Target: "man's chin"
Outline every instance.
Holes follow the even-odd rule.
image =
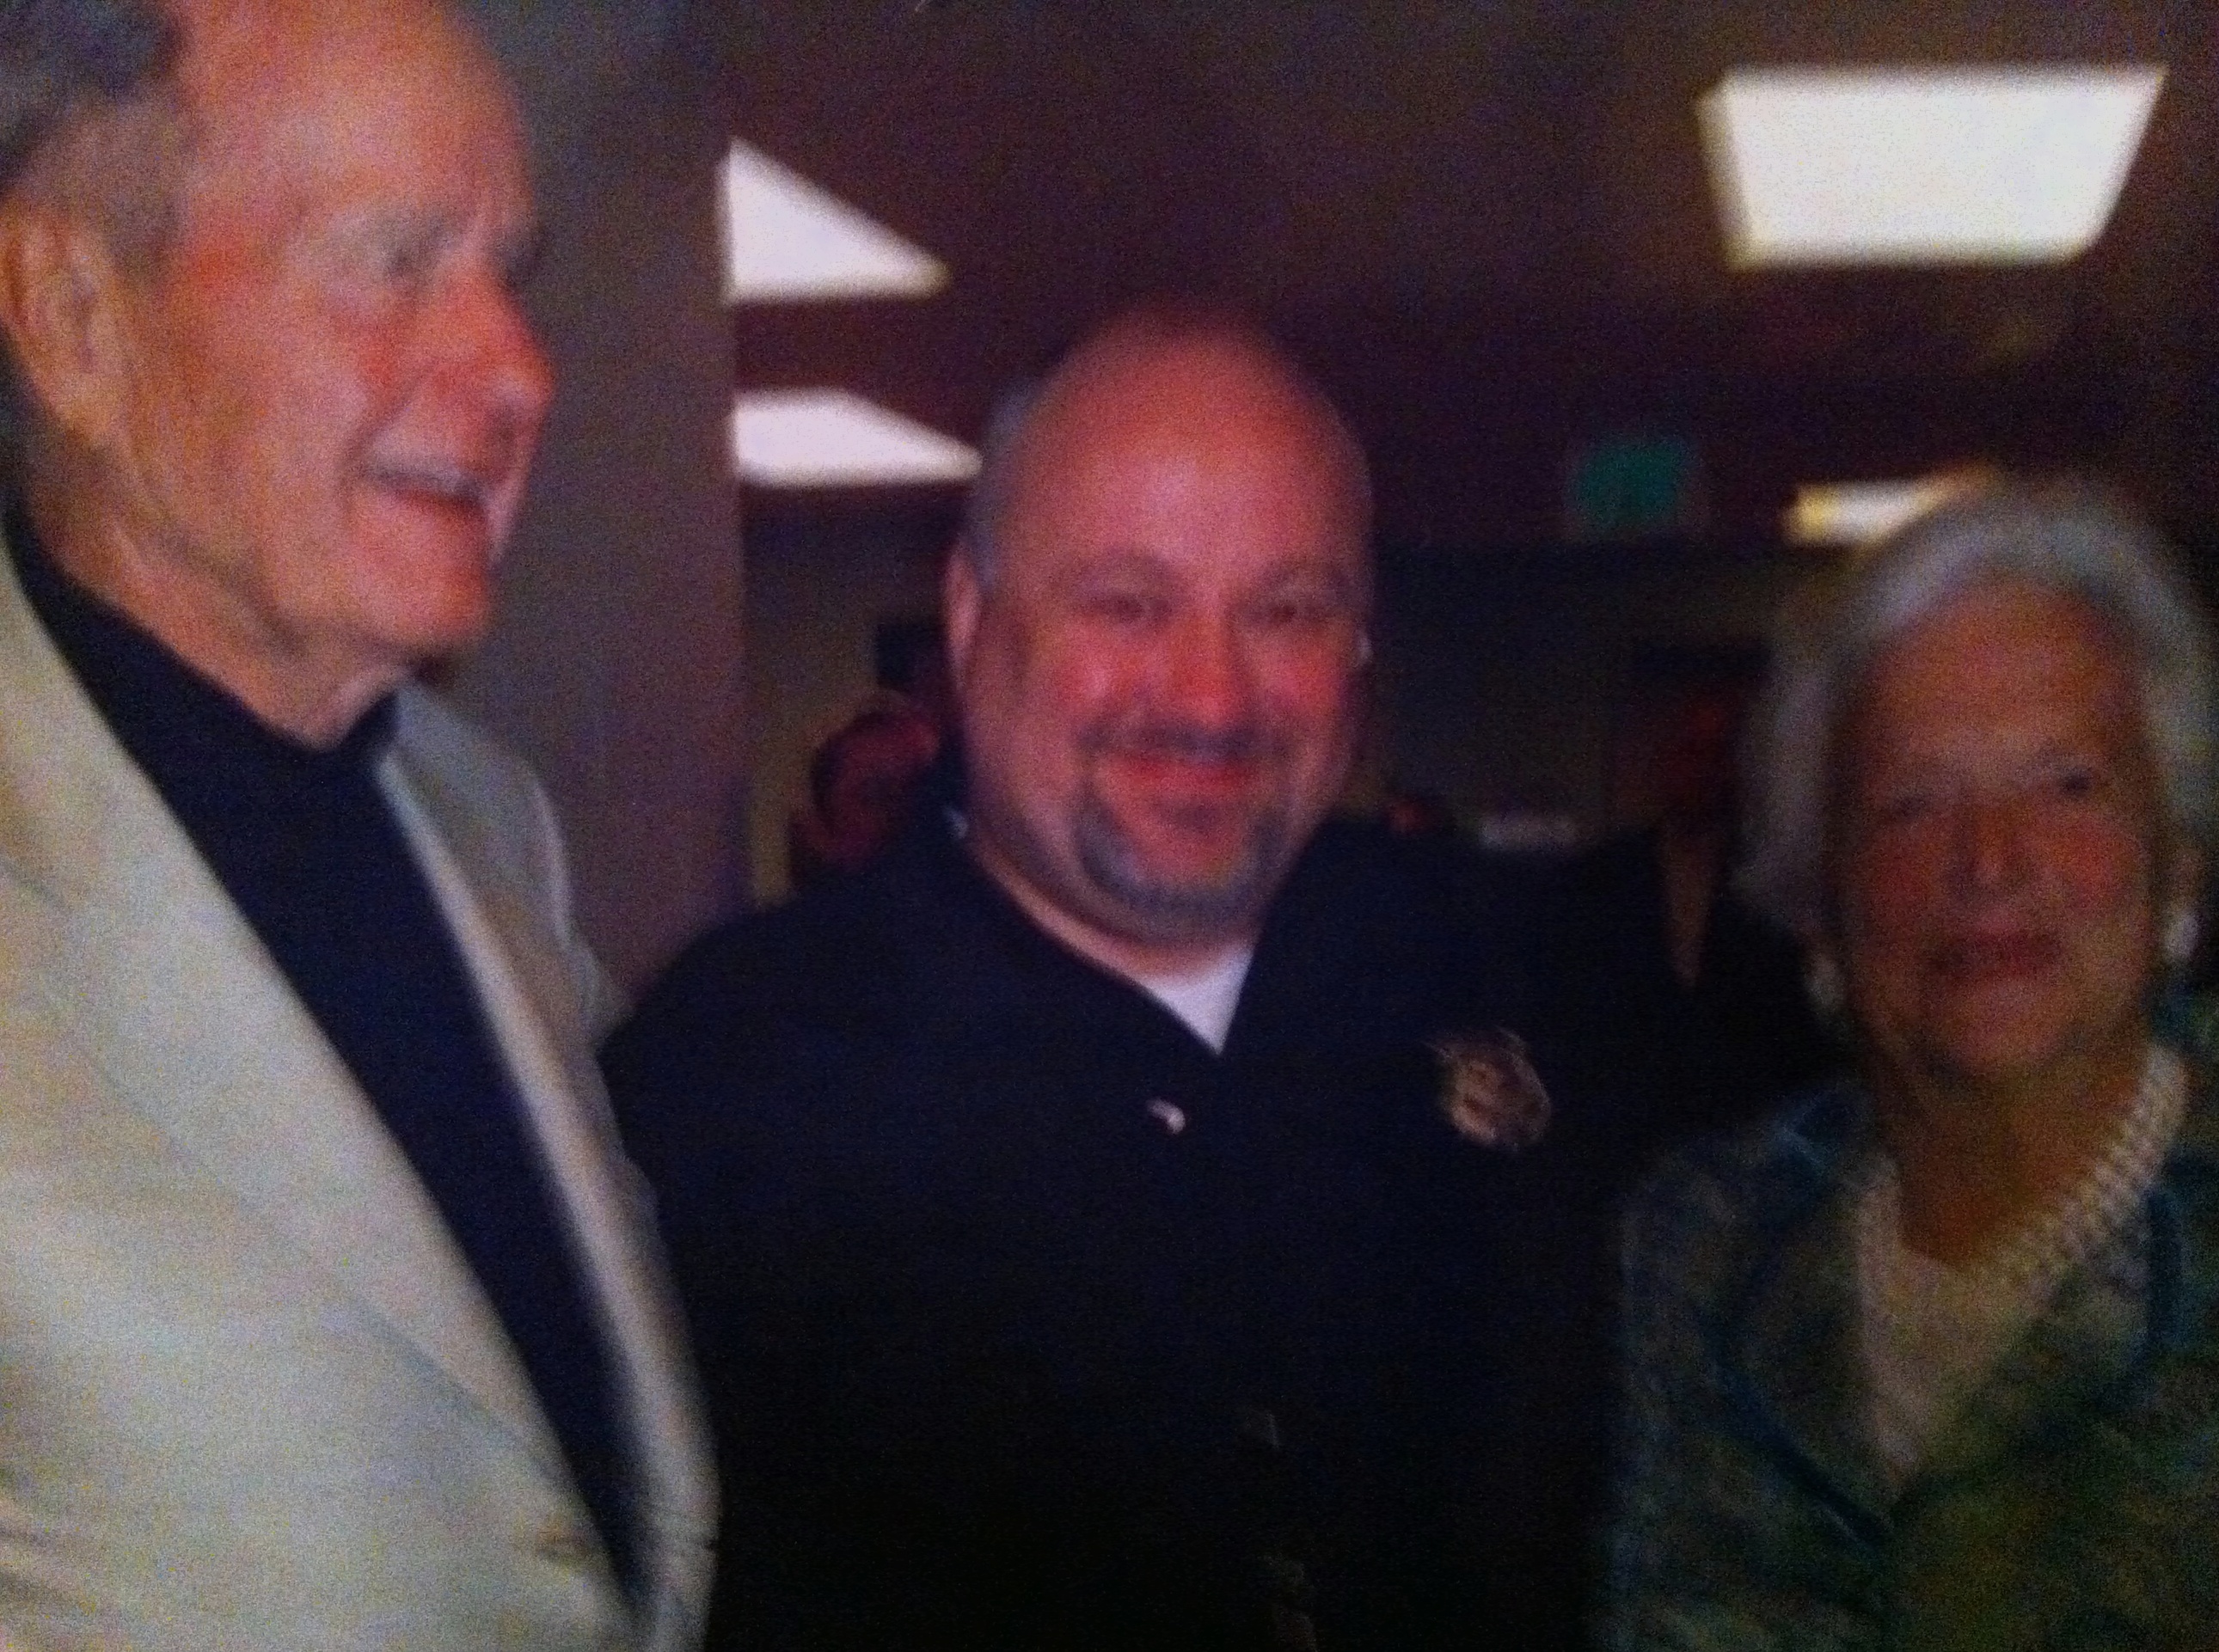
[[[491,563],[481,555],[420,555],[407,559],[397,558],[355,586],[363,625],[398,651],[422,658],[441,657],[468,649],[481,641],[490,628],[495,613],[496,583]]]
[[[445,673],[482,642],[489,627],[490,606],[480,615],[454,609],[431,615],[420,612],[380,617],[382,622],[364,629],[352,640],[353,651],[363,661],[380,662],[394,683],[415,675],[437,686],[444,680]]]
[[[1095,890],[1125,912],[1131,926],[1155,940],[1176,942],[1207,939],[1252,928],[1275,891],[1280,870],[1269,833],[1252,829],[1233,845],[1159,844],[1131,834],[1082,833],[1081,861]]]
[[[1097,843],[1112,850],[1110,858],[1136,884],[1168,891],[1186,890],[1205,899],[1211,891],[1233,888],[1253,878],[1258,862],[1265,857],[1265,835],[1244,815],[1235,827],[1215,824],[1208,832],[1121,829],[1097,838]]]

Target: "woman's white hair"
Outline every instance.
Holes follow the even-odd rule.
[[[1827,866],[1831,816],[1840,792],[1841,736],[1868,669],[1882,649],[1971,587],[2003,581],[2057,593],[2087,605],[2113,633],[2136,680],[2144,730],[2172,832],[2203,849],[2213,846],[2219,809],[2214,799],[2214,688],[2211,644],[2202,610],[2163,541],[2113,494],[2085,483],[1991,481],[1949,500],[1874,547],[1831,581],[1799,594],[1784,608],[1775,632],[1772,671],[1749,727],[1743,891],[1756,906],[1807,940],[1825,938],[1832,925]]]

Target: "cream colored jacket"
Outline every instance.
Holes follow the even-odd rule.
[[[591,1051],[610,1003],[574,928],[551,811],[530,774],[423,691],[407,689],[381,779],[459,943],[587,1261],[591,1290],[612,1333],[634,1450],[644,1599],[625,1599],[519,1361],[423,1188],[358,1087],[148,783],[125,755],[36,622],[0,554],[0,1642],[8,1650],[109,1648],[337,1652],[348,1649],[683,1649],[699,1640],[716,1506],[709,1452],[640,1182],[618,1148]]]

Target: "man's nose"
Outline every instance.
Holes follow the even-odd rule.
[[[1238,627],[1230,617],[1197,612],[1184,617],[1172,627],[1165,641],[1168,652],[1163,673],[1166,710],[1194,726],[1218,730],[1240,726],[1250,719],[1254,705],[1254,673]]]
[[[497,432],[506,439],[534,438],[552,400],[554,373],[544,350],[516,294],[500,275],[488,271],[459,282],[445,320],[452,371],[467,394],[481,400],[494,419]]]
[[[1961,885],[1971,891],[1984,892],[2010,888],[2026,868],[2024,811],[2017,798],[1969,790],[1959,800],[1955,811],[1955,869]]]

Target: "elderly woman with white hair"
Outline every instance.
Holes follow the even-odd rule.
[[[1626,1449],[1609,1553],[1605,1641],[1622,1649],[2132,1649],[2219,1645],[2219,1115],[2197,1057],[2168,1033],[2167,986],[2195,947],[2199,883],[2213,829],[2213,671],[2199,611],[2160,545],[2121,508],[2092,491],[1993,484],[1924,517],[1787,616],[1754,736],[1746,891],[1802,937],[1813,992],[1854,1044],[1858,1077],[1798,1101],[1761,1128],[1682,1152],[1637,1200],[1626,1228]]]

